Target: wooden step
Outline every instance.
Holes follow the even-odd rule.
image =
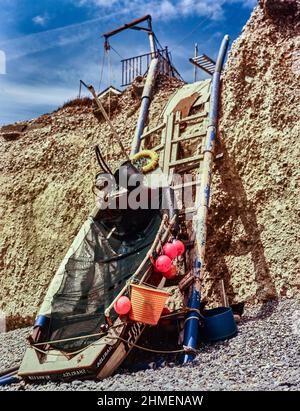
[[[202,112],[192,115],[189,116],[181,119],[179,121],[180,124],[183,123],[194,121],[200,118],[207,117],[208,113],[206,110]]]
[[[173,186],[171,187],[175,190],[176,190],[189,187],[191,186],[200,185],[200,180],[194,180],[196,181],[191,181],[186,183],[180,184]]]
[[[157,126],[149,130],[148,130],[142,134],[141,139],[141,140],[144,139],[153,133],[154,133],[158,131],[163,129],[166,125],[166,123],[162,123]]]
[[[193,162],[200,162],[202,159],[203,161],[204,155],[202,154],[194,156],[174,161],[169,164],[170,169],[171,168],[181,165]]]
[[[204,130],[198,133],[192,134],[182,137],[180,137],[171,141],[172,144],[175,144],[183,141],[187,141],[193,139],[201,137],[201,138],[206,136],[206,130]]]
[[[189,214],[196,213],[197,209],[194,207],[190,207],[182,209],[179,212],[179,214]]]

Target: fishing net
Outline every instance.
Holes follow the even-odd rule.
[[[49,340],[52,341],[99,333],[101,324],[105,323],[104,310],[110,304],[142,262],[156,235],[161,221],[160,211],[146,210],[135,210],[133,215],[130,214],[133,210],[123,211],[118,210],[107,218],[93,221],[79,245],[65,262],[62,274],[62,280],[59,288],[52,298],[50,331]],[[61,350],[70,351],[77,350],[86,346],[100,337],[91,337],[77,340],[55,343],[55,347]],[[144,267],[143,273],[148,267],[150,263]]]

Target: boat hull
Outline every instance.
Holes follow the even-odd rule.
[[[59,351],[56,352],[52,350],[46,354],[42,354],[33,347],[28,347],[19,370],[18,374],[25,382],[36,383],[43,383],[49,381],[64,381],[93,379],[101,380],[111,375],[118,369],[142,334],[145,328],[144,324],[134,322],[125,324],[121,323],[114,337],[108,337],[104,337],[75,355],[70,356]],[[109,341],[110,338],[115,340]]]

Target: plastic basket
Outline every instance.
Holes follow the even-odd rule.
[[[131,303],[132,307],[129,316],[131,320],[142,323],[152,325],[156,325],[159,320],[166,301],[169,295],[169,293],[161,290],[155,289],[141,285],[131,284]]]

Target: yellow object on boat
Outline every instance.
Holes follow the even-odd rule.
[[[133,155],[132,158],[133,161],[137,161],[143,158],[149,158],[150,160],[148,163],[143,166],[142,167],[142,171],[143,173],[147,173],[155,169],[158,165],[159,158],[158,154],[154,151],[150,150],[143,150]]]

